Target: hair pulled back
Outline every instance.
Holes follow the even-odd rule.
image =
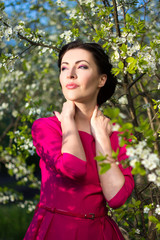
[[[65,53],[69,50],[78,48],[79,49],[83,49],[88,51],[92,53],[93,57],[98,68],[99,74],[106,74],[107,76],[107,80],[104,86],[102,87],[101,88],[98,94],[97,101],[98,106],[102,105],[105,102],[109,99],[110,99],[114,92],[116,87],[117,81],[116,77],[111,73],[112,66],[109,61],[108,55],[105,53],[103,49],[99,44],[95,43],[84,43],[80,40],[76,40],[76,41],[71,42],[63,46],[59,53],[58,66],[60,70],[62,59]]]

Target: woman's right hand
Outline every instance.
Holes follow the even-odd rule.
[[[75,105],[73,101],[67,100],[67,101],[63,103],[62,112],[60,113],[56,111],[54,111],[55,115],[58,119],[61,123],[63,117],[63,119],[68,118],[73,119],[75,115]]]

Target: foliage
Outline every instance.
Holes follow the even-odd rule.
[[[55,1],[51,0],[25,1],[0,1],[0,20],[1,24],[0,37],[1,41],[0,56],[0,86],[1,98],[0,117],[2,123],[0,129],[4,131],[1,135],[0,159],[1,165],[4,165],[10,175],[15,177],[18,184],[23,184],[33,188],[40,188],[40,180],[34,175],[35,163],[30,162],[30,158],[35,156],[35,150],[32,143],[31,134],[31,127],[34,120],[40,117],[52,115],[52,111],[61,109],[63,99],[58,80],[57,55],[61,46],[66,43],[79,37],[87,41],[97,42],[101,44],[110,57],[113,68],[113,73],[117,76],[118,84],[114,97],[104,105],[102,109],[106,115],[110,117],[113,124],[113,130],[120,130],[120,145],[126,144],[126,139],[133,139],[127,142],[127,153],[130,157],[123,164],[132,166],[135,177],[135,189],[133,195],[123,207],[110,211],[125,234],[126,239],[159,239],[160,233],[160,196],[159,192],[160,182],[160,101],[159,97],[160,91],[160,74],[158,69],[160,56],[159,11],[159,1],[155,0],[150,1],[131,1],[81,0],[65,1],[59,0]],[[5,187],[0,189],[0,202],[4,203],[14,200],[21,206],[27,205],[33,211],[36,199],[31,203],[22,200],[22,196]],[[102,158],[98,159],[101,163],[105,172],[110,167],[105,165]],[[118,153],[113,153],[115,159]]]
[[[11,240],[23,239],[24,235],[29,224],[33,216],[33,213],[27,214],[26,213],[26,209],[20,208],[19,208],[14,204],[8,204],[10,205],[0,206],[0,238],[1,240],[6,239]]]

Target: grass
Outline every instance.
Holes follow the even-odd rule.
[[[0,205],[0,240],[22,240],[32,219],[33,215],[33,213],[27,214],[25,209],[20,208],[13,204],[9,205]]]

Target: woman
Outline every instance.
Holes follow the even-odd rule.
[[[32,128],[33,142],[40,157],[40,166],[42,174],[40,200],[31,223],[25,236],[24,240],[82,240],[86,240],[90,239],[95,240],[119,240],[124,239],[116,224],[107,214],[106,200],[111,208],[117,208],[123,205],[133,190],[134,183],[130,167],[124,169],[121,164],[117,165],[112,157],[112,148],[115,152],[119,148],[118,162],[127,158],[125,147],[119,147],[118,132],[112,132],[111,126],[108,118],[104,116],[98,108],[101,104],[111,97],[114,92],[116,84],[116,79],[111,73],[111,65],[108,60],[108,57],[100,46],[94,43],[83,43],[80,41],[75,41],[64,46],[60,52],[59,57],[58,65],[60,69],[60,82],[66,101],[63,105],[61,113],[55,112],[55,116],[47,118],[42,118],[35,121]],[[107,172],[101,175],[99,173],[100,167],[94,157],[100,153],[107,156],[105,162],[109,162],[111,166]]]

